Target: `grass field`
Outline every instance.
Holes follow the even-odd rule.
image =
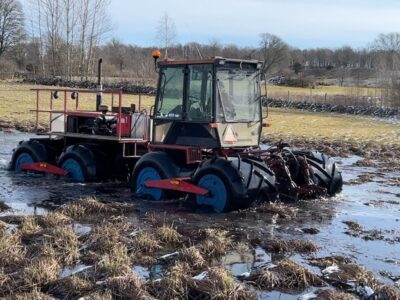
[[[301,111],[280,109],[270,109],[268,121],[272,126],[265,129],[265,133],[285,137],[292,137],[317,140],[339,140],[365,142],[369,142],[383,144],[395,144],[400,145],[400,124],[391,123],[387,121],[343,115],[323,113],[314,113]],[[35,109],[35,92],[31,91],[35,86],[18,84],[0,83],[0,121],[13,123],[28,124],[34,122],[34,114],[28,110]],[[84,109],[93,109],[95,105],[95,101],[94,94],[80,94],[80,103]],[[123,95],[123,104],[127,106],[131,103],[138,103],[138,96],[132,95]],[[142,97],[142,106],[149,110],[150,106],[153,104],[154,98],[155,97]],[[43,94],[43,98],[41,98],[41,108],[48,108],[49,98],[49,92]],[[41,124],[46,125],[48,118],[48,114],[42,113],[40,117]],[[62,109],[62,100],[56,100],[53,107],[57,109]],[[68,105],[71,110],[75,106],[75,101],[71,100]],[[105,98],[105,102],[110,104],[111,98],[108,94]]]
[[[281,86],[269,85],[267,87],[268,93],[275,94],[279,93],[282,94],[287,94],[288,90],[292,95],[302,95],[307,96],[310,94],[310,90],[313,95],[341,95],[358,94],[364,96],[372,96],[376,94],[380,94],[381,90],[380,88],[360,87],[352,87],[330,86],[317,86],[314,88],[309,88],[293,87]]]
[[[48,89],[48,86],[41,86],[12,83],[0,83],[0,121],[14,123],[27,124],[35,122],[35,114],[29,110],[36,109],[36,92],[30,89],[39,88]],[[95,108],[95,94],[93,93],[88,94],[80,93],[79,96],[79,109],[94,110]],[[50,95],[50,91],[41,92],[40,97],[39,108],[44,110],[49,109]],[[123,106],[130,106],[131,103],[138,105],[139,97],[135,95],[123,95]],[[142,96],[142,108],[149,110],[154,101],[154,97]],[[63,93],[60,93],[59,99],[53,101],[53,109],[63,110]],[[48,125],[49,113],[40,113],[39,118],[40,123],[44,126]],[[70,92],[67,93],[68,105],[68,109],[75,109],[75,101],[70,98]],[[111,94],[105,94],[103,98],[104,104],[111,105]],[[117,105],[118,97],[119,96],[115,95],[115,105]]]

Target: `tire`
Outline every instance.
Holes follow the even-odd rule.
[[[314,180],[318,186],[326,188],[329,196],[332,196],[338,193],[342,190],[343,182],[341,172],[337,166],[333,159],[330,158],[324,154],[319,152],[304,152],[294,151],[293,153],[297,155],[304,155],[313,172]]]
[[[132,190],[138,197],[156,201],[160,201],[174,197],[176,193],[172,191],[165,191],[161,189],[153,188],[148,188],[144,186],[145,181],[152,180],[157,180],[161,179],[174,178],[179,176],[179,169],[172,161],[167,153],[155,151],[147,153],[138,160],[133,170],[131,178],[131,186]]]
[[[69,175],[72,180],[76,182],[81,182],[94,181],[96,178],[96,160],[94,155],[92,151],[87,147],[83,145],[70,145],[60,157],[58,164],[61,168],[69,172]]]
[[[21,170],[21,166],[26,163],[41,162],[46,162],[48,159],[48,153],[46,148],[43,144],[36,140],[31,140],[27,141],[21,142],[19,146],[15,150],[12,156],[11,164],[10,169],[20,173]]]
[[[210,191],[210,195],[201,196],[196,194],[195,198],[197,204],[203,206],[210,206],[215,212],[219,213],[237,209],[243,209],[249,207],[260,198],[271,200],[275,199],[277,193],[275,185],[275,177],[273,173],[262,161],[255,158],[248,158],[232,157],[228,159],[216,158],[208,160],[202,163],[196,171],[193,177],[193,182],[199,186],[204,188]]]

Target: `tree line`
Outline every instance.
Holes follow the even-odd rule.
[[[26,7],[27,15],[23,16],[23,8],[19,0],[0,0],[0,66],[3,73],[11,74],[15,73],[36,77],[54,77],[87,79],[96,74],[96,62],[99,57],[103,57],[106,76],[134,79],[153,79],[155,75],[153,69],[153,61],[150,55],[152,48],[122,43],[115,39],[111,39],[112,21],[108,11],[111,0],[27,0]],[[258,47],[239,47],[235,45],[223,45],[216,41],[205,44],[194,42],[183,44],[177,43],[177,35],[174,21],[165,13],[160,19],[157,30],[157,36],[165,58],[184,59],[197,59],[219,56],[234,58],[256,59],[264,61],[263,73],[267,76],[287,70],[297,74],[309,69],[332,69],[347,70],[357,68],[373,69],[380,78],[394,86],[400,86],[399,75],[400,33],[381,34],[365,48],[357,49],[347,46],[335,49],[324,48],[308,49],[299,49],[292,47],[277,36],[269,33],[260,34]]]

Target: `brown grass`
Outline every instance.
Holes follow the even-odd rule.
[[[334,290],[330,289],[325,289],[327,290],[320,290],[316,292],[317,294],[318,295],[316,299],[323,300],[356,300],[360,298],[356,297],[353,295],[339,291]]]
[[[185,262],[191,267],[194,269],[198,269],[203,267],[207,264],[201,253],[199,249],[194,246],[190,246],[192,247],[184,247],[180,252],[178,256],[178,259]]]
[[[33,287],[46,285],[57,279],[61,268],[57,260],[51,257],[47,257],[43,258],[34,258],[25,268],[21,270],[17,276],[16,284],[18,285],[18,290],[27,291],[32,289]]]
[[[31,257],[43,256],[46,257],[53,257],[63,264],[70,265],[77,261],[79,257],[79,242],[75,233],[70,227],[63,227],[59,226],[54,228],[44,229],[35,235],[30,237],[30,239],[25,241],[28,245],[28,250]]]
[[[117,276],[126,275],[132,272],[131,267],[131,259],[128,253],[126,246],[121,244],[116,244],[109,253],[103,256],[101,261],[96,269],[96,273],[102,278],[113,276]]]
[[[156,299],[150,296],[145,285],[139,277],[132,273],[128,275],[108,278],[105,282],[104,285],[114,299],[119,299],[134,300],[138,299],[149,300]]]
[[[247,287],[241,284],[237,283],[229,273],[222,267],[215,267],[207,269],[208,275],[206,279],[200,280],[190,280],[191,295],[194,295],[198,297],[198,299],[216,299],[220,300],[229,299],[245,300],[250,299],[257,299],[256,294]]]
[[[141,254],[146,253],[152,253],[157,250],[161,248],[158,238],[152,233],[148,231],[142,231],[133,237],[133,238],[130,245],[132,248],[133,253],[137,253]]]
[[[264,247],[267,251],[272,252],[280,253],[283,252],[288,252],[309,253],[316,252],[319,248],[319,247],[309,240],[268,240],[264,243]]]
[[[200,251],[202,252],[205,257],[209,258],[213,258],[221,256],[225,254],[231,248],[232,244],[232,239],[228,236],[228,232],[223,230],[213,229],[205,229],[202,233],[204,237],[199,246]]]
[[[351,261],[351,259],[346,257],[337,255],[338,256],[332,256],[317,258],[309,259],[309,263],[314,266],[317,266],[321,268],[326,268],[330,266],[344,264],[350,263]]]
[[[274,270],[278,275],[281,280],[280,287],[283,291],[287,291],[292,292],[301,291],[311,286],[324,286],[324,281],[319,278],[319,277],[302,266],[293,261],[289,259],[283,259],[278,263],[278,267]]]
[[[0,270],[3,268],[12,269],[21,267],[25,260],[26,249],[21,243],[21,239],[19,235],[13,234],[11,235],[7,234],[0,237]]]
[[[110,205],[105,204],[99,201],[94,197],[89,197],[71,202],[61,207],[58,211],[65,215],[75,219],[79,219],[84,217],[88,217],[89,215],[108,214],[116,213],[117,212],[116,208]]]
[[[34,287],[31,291],[23,293],[17,293],[5,298],[5,299],[22,300],[47,300],[54,299],[51,297],[41,292],[38,288]]]
[[[180,299],[188,299],[189,289],[188,283],[191,268],[186,262],[177,261],[168,271],[164,277],[160,280],[154,281],[151,282],[149,288],[150,293],[156,298],[161,300]]]
[[[353,281],[359,284],[366,285],[374,289],[379,286],[379,283],[372,273],[364,268],[355,264],[341,264],[337,267],[339,267],[339,271],[328,274],[324,277],[326,280],[336,282],[344,282]]]
[[[281,284],[281,280],[279,276],[276,272],[267,270],[259,270],[252,274],[251,274],[250,278],[248,278],[245,280],[253,281],[256,286],[261,289],[266,290],[272,290],[280,286]]]
[[[38,224],[42,227],[45,228],[50,228],[62,225],[70,224],[72,222],[71,218],[59,212],[51,212],[46,215],[37,217],[36,219]]]
[[[91,291],[95,288],[95,284],[92,282],[74,275],[70,276],[57,280],[50,284],[49,293],[50,293],[62,299],[67,299],[76,298],[80,296],[84,295]]]
[[[263,203],[263,204],[256,207],[256,211],[262,213],[269,213],[274,215],[277,214],[279,218],[286,219],[295,217],[297,212],[297,209],[289,206],[286,204],[278,202],[270,202],[268,203]]]
[[[177,232],[176,228],[173,227],[173,225],[168,225],[164,224],[164,225],[156,229],[156,234],[159,239],[163,242],[167,244],[173,244],[180,243],[182,240],[182,235]]]
[[[387,285],[381,285],[376,288],[376,292],[378,295],[378,299],[385,299],[396,300],[400,300],[400,292],[399,288]]]

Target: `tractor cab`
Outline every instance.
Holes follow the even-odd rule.
[[[153,115],[153,124],[152,143],[200,147],[201,148],[247,147],[258,145],[261,131],[262,116],[260,90],[260,69],[262,64],[258,61],[250,60],[236,60],[217,57],[209,60],[161,61],[158,65],[159,77],[157,95]]]

